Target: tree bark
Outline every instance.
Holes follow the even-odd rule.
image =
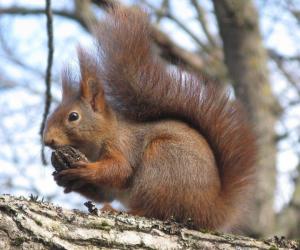
[[[223,41],[223,47],[225,58],[225,63],[228,69],[229,74],[232,80],[236,95],[243,103],[256,130],[259,148],[258,163],[258,180],[255,210],[253,214],[257,215],[251,226],[254,230],[252,233],[257,236],[268,235],[274,230],[275,224],[275,215],[273,207],[275,185],[276,167],[276,154],[275,133],[274,128],[277,117],[276,113],[279,109],[279,105],[272,93],[268,76],[267,59],[258,26],[258,16],[252,1],[248,0],[225,0],[221,1],[217,0],[213,0],[215,10],[221,37]]]
[[[280,249],[278,248],[294,249],[298,248],[296,242],[276,238],[269,241],[260,241],[244,237],[215,233],[201,232],[187,229],[173,222],[164,222],[138,217],[134,217],[124,213],[102,213],[97,210],[93,210],[94,214],[88,214],[75,210],[73,211],[60,208],[48,203],[37,201],[34,199],[17,198],[3,194],[0,198],[0,249],[95,249],[235,249],[239,248],[256,249]]]

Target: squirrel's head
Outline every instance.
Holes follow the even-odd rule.
[[[102,83],[100,78],[97,74],[97,65],[91,62],[89,57],[80,50],[79,57],[81,76],[78,87],[74,81],[66,71],[62,78],[62,87],[63,92],[61,104],[56,109],[49,117],[47,120],[43,135],[44,144],[54,149],[63,146],[69,145],[75,147],[87,156],[91,155],[91,150],[94,154],[92,148],[101,148],[99,146],[111,134],[112,127],[115,119],[111,109],[107,105],[105,101],[105,97]]]

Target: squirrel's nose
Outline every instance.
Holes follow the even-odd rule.
[[[53,139],[44,139],[44,145],[49,147],[53,149],[54,149],[58,146],[57,142]]]
[[[53,149],[57,149],[59,147],[60,141],[59,134],[56,128],[51,128],[49,129],[46,125],[46,127],[43,134],[43,141],[44,145],[49,147]]]

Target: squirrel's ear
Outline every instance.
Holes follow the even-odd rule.
[[[101,111],[105,110],[105,99],[104,92],[101,80],[99,76],[98,70],[98,66],[93,57],[94,56],[89,54],[81,48],[79,46],[78,50],[78,54],[80,70],[81,75],[80,84],[80,97],[84,99],[90,103],[92,107],[95,111]]]
[[[104,92],[101,83],[97,82],[97,79],[89,78],[91,79],[81,79],[80,84],[80,94],[81,98],[82,98],[90,103],[94,111],[103,111],[106,109]]]

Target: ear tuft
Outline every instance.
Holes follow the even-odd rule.
[[[81,77],[80,75],[80,96],[84,99],[89,102],[95,111],[101,108],[105,108],[104,92],[101,78],[99,75],[100,67],[95,57],[80,47],[77,48],[78,53],[78,57]]]
[[[69,66],[64,66],[61,73],[62,89],[62,97],[63,101],[73,98],[77,97],[79,93],[78,85],[76,84],[76,80]]]

